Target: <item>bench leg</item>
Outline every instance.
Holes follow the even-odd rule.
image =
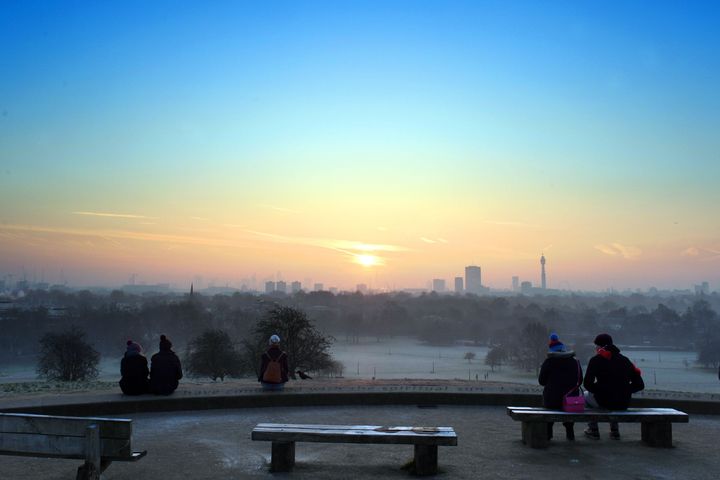
[[[272,447],[271,470],[273,472],[286,472],[291,471],[295,464],[295,442],[278,442],[272,441]]]
[[[672,448],[672,426],[671,422],[654,423],[648,422],[641,422],[641,437],[643,441],[650,446],[657,447],[668,448]]]
[[[93,424],[86,427],[85,444],[85,463],[77,470],[76,480],[100,480],[102,471],[101,458],[101,450],[99,430],[99,426]]]
[[[547,448],[549,444],[547,425],[545,422],[522,422],[522,442],[532,448]]]
[[[414,456],[415,474],[421,476],[437,474],[438,466],[438,449],[437,445],[414,445]]]

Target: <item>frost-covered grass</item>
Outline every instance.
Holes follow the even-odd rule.
[[[4,383],[0,384],[0,395],[13,395],[36,394],[58,393],[83,392],[117,389],[117,382],[101,381],[96,380],[90,381],[73,382],[47,381],[37,380],[39,381],[33,381],[9,383]]]

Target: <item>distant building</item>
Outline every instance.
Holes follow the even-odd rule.
[[[330,287],[329,290],[330,293],[334,295],[337,295],[338,293],[338,289],[335,287]]]
[[[274,281],[269,281],[265,282],[265,293],[268,294],[275,292],[276,288],[276,285]]]
[[[455,277],[454,282],[454,289],[455,293],[459,294],[463,293],[464,289],[464,281],[463,277]]]
[[[297,281],[295,281],[291,283],[291,292],[294,294],[300,292],[302,288],[302,286],[301,282]]]
[[[709,283],[707,282],[702,282],[702,283],[698,285],[694,285],[694,290],[696,295],[708,295],[710,292],[709,287]]]
[[[323,283],[315,283],[314,286],[313,290],[316,291],[322,291],[324,290],[324,286]]]
[[[276,292],[285,293],[287,293],[287,285],[285,281],[284,281],[281,280],[276,282]]]
[[[356,289],[356,291],[364,295],[368,293],[368,288],[366,284],[357,284]]]
[[[433,279],[432,282],[432,287],[433,291],[440,293],[441,293],[445,292],[446,288],[446,283],[445,279]]]
[[[541,254],[540,262],[541,266],[541,287],[543,290],[547,288],[546,279],[546,273],[545,268],[546,260],[544,256],[544,254]]]
[[[466,292],[476,294],[480,294],[483,290],[482,286],[481,267],[477,266],[466,266],[465,269],[465,288]]]
[[[520,288],[519,277],[517,276],[513,276],[512,279],[512,289],[514,292],[518,292]]]
[[[523,281],[521,284],[520,288],[522,293],[528,295],[526,294],[531,294],[533,289],[532,282],[528,281]]]

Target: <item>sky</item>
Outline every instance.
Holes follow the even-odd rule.
[[[0,0],[0,275],[82,285],[121,285],[130,281],[170,283],[183,289],[202,276],[202,283],[239,286],[248,279],[317,282],[350,290],[360,282],[379,289],[424,288],[431,279],[461,276],[466,265],[481,265],[484,285],[509,289],[513,274],[536,284],[540,281],[539,256],[546,254],[549,287],[566,289],[647,288],[689,288],[703,280],[720,290],[720,134],[720,6],[716,2],[352,1],[180,2],[45,2]]]

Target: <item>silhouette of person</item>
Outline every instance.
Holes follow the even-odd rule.
[[[586,390],[586,404],[593,408],[600,407],[611,410],[627,410],[632,394],[644,389],[644,384],[640,371],[628,358],[621,354],[619,349],[613,344],[613,339],[608,333],[598,334],[594,341],[597,354],[589,360],[583,385]],[[597,422],[590,422],[585,432],[586,436],[595,439],[599,439],[599,434]],[[610,436],[614,439],[620,439],[618,422],[611,422]]]
[[[126,395],[139,395],[148,393],[149,387],[148,374],[149,376],[148,362],[143,352],[141,345],[128,339],[126,351],[121,361],[121,379],[119,383],[122,392]]]
[[[258,380],[261,382],[263,389],[276,391],[283,390],[285,384],[288,380],[288,373],[289,369],[287,355],[280,347],[280,337],[277,335],[272,335],[269,340],[269,347],[266,352],[262,354],[261,361],[260,372]]]
[[[575,396],[579,395],[579,387],[582,381],[582,370],[573,350],[568,351],[556,333],[551,333],[549,341],[547,357],[541,367],[538,380],[540,385],[544,386],[543,395],[543,406],[548,409],[561,410],[563,405],[563,399],[566,395]],[[574,440],[574,422],[563,422],[568,440]],[[548,423],[548,438],[552,438],[553,423]]]
[[[169,395],[176,390],[183,375],[180,361],[176,354],[172,351],[172,343],[165,335],[161,335],[159,345],[160,351],[151,357],[150,383],[150,391],[157,395]]]

